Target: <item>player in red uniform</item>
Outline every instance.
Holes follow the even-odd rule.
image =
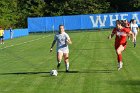
[[[127,28],[126,25],[123,20],[117,20],[116,22],[116,26],[113,30],[111,36],[110,34],[108,38],[110,39],[115,35],[116,35],[115,42],[115,48],[117,56],[118,62],[118,70],[120,70],[121,69],[123,65],[122,58],[122,50],[123,52],[126,47],[127,41],[126,41],[128,33],[130,35],[132,35],[132,40],[134,43],[134,35],[130,30],[130,28]]]
[[[128,20],[124,20],[124,24],[125,23],[127,28],[130,28],[130,22],[129,24]]]
[[[129,24],[128,20],[124,20],[125,24],[126,24],[126,28],[130,28],[130,22]],[[130,35],[128,33],[128,38],[130,41]]]

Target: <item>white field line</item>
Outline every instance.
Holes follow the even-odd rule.
[[[28,41],[27,41],[13,45],[6,46],[2,48],[0,48],[1,50],[4,49],[9,48],[15,46],[23,45],[27,43],[33,42],[38,40],[46,38],[52,35],[47,35],[49,36],[46,36],[39,38]]]

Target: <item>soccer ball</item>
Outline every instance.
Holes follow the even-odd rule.
[[[51,70],[50,73],[51,76],[57,76],[58,74],[57,70]]]

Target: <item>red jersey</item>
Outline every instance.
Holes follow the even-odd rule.
[[[127,38],[127,34],[130,32],[130,28],[121,28],[123,29],[114,28],[112,32],[114,34],[116,34],[115,43],[115,48],[119,47],[119,45],[126,45],[126,44],[127,40],[126,42]]]

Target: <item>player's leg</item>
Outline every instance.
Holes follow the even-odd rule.
[[[58,70],[61,64],[61,61],[63,56],[63,52],[62,51],[58,51],[57,54],[57,60],[58,64],[57,66]]]
[[[0,36],[0,44],[2,44],[2,36]]]
[[[64,60],[66,68],[66,72],[70,71],[69,70],[69,53],[64,53],[63,57],[64,55]]]
[[[134,47],[136,47],[136,41],[137,33],[135,31],[134,36]]]
[[[130,40],[130,34],[128,34],[127,38],[128,36],[128,40]]]
[[[2,44],[4,44],[4,36],[2,36]]]
[[[10,39],[12,39],[12,33],[10,31]]]
[[[11,39],[13,39],[13,34],[15,33],[11,32]]]
[[[123,45],[120,45],[117,49],[116,51],[118,60],[118,70],[120,70],[121,69],[123,65],[122,58],[122,51],[125,49]]]

